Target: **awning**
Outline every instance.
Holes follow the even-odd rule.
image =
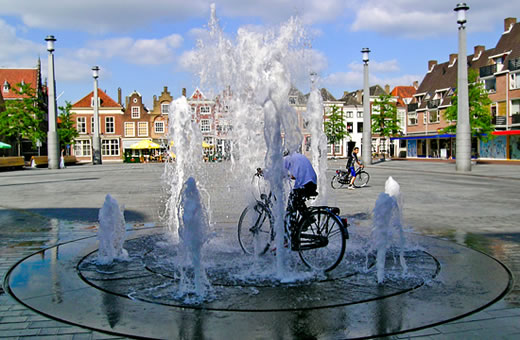
[[[390,140],[408,140],[427,139],[446,138],[454,138],[457,136],[454,134],[440,134],[438,135],[433,135],[415,136],[411,136],[395,137],[391,137]]]
[[[492,132],[492,135],[518,135],[520,134],[520,130],[505,130],[503,131],[496,131]]]

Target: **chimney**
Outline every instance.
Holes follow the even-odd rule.
[[[473,60],[477,60],[485,50],[485,46],[481,45],[478,45],[474,46],[474,53]]]
[[[454,64],[458,56],[458,54],[454,53],[453,53],[449,55],[449,66],[455,65]]]
[[[168,92],[167,87],[168,86],[164,86],[163,89],[163,93],[167,93]]]
[[[182,96],[186,97],[186,88],[182,88]]]
[[[418,81],[414,81],[413,83],[413,87],[417,90],[419,86],[419,82]]]
[[[509,32],[511,30],[512,26],[516,24],[516,18],[511,17],[504,19],[504,32]]]
[[[386,84],[384,90],[386,94],[390,94],[390,85],[388,84]]]
[[[122,91],[120,87],[118,89],[118,104],[122,106]]]
[[[434,66],[438,65],[437,64],[437,60],[429,60],[428,63],[428,72],[431,72],[433,70]]]

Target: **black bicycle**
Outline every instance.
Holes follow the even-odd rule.
[[[351,174],[349,170],[336,170],[336,174],[332,177],[331,184],[332,189],[338,189],[346,185],[350,184],[351,178]],[[370,178],[369,174],[365,171],[363,167],[358,167],[356,171],[356,177],[353,184],[354,187],[359,188],[366,186],[368,183]]]
[[[318,206],[309,207],[302,213],[287,208],[284,224],[286,245],[293,251],[297,251],[304,264],[313,269],[327,272],[332,270],[340,263],[344,256],[348,235],[346,218],[342,219],[339,215],[340,211],[338,207]],[[238,223],[238,238],[241,248],[246,254],[255,255],[262,255],[266,253],[275,239],[274,220],[272,209],[272,194],[260,194],[260,199],[244,209]]]

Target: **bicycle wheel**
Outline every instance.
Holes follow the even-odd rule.
[[[346,236],[343,225],[338,216],[327,210],[322,209],[312,211],[300,227],[296,234],[295,243],[293,247],[298,250],[300,258],[309,267],[313,269],[327,272],[335,268],[342,260],[345,252],[346,242]]]
[[[331,182],[331,187],[334,189],[338,189],[342,187],[347,183],[343,178],[343,176],[337,174],[333,176]]]
[[[357,175],[354,181],[354,186],[358,188],[360,188],[366,186],[369,181],[370,176],[369,175],[368,173],[364,171],[360,171]]]
[[[268,250],[272,237],[272,222],[273,220],[270,211],[266,208],[264,204],[257,202],[256,204],[245,208],[240,217],[238,225],[238,238],[240,246],[245,253],[253,255],[253,254],[262,255]]]

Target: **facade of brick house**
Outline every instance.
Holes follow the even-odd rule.
[[[520,27],[515,18],[506,18],[504,22],[504,31],[495,47],[487,50],[483,45],[476,45],[472,54],[468,56],[466,60],[468,67],[478,72],[478,81],[484,85],[492,102],[490,111],[495,129],[493,133],[495,138],[486,142],[473,138],[472,145],[472,156],[484,159],[520,159],[520,111],[520,38]],[[450,158],[455,155],[455,134],[442,134],[441,129],[453,123],[447,121],[444,117],[445,110],[451,105],[451,99],[457,85],[457,54],[451,54],[448,61],[440,64],[433,60],[428,61],[428,70],[412,101],[408,106],[408,118],[407,135],[401,139],[407,140],[407,157]]]
[[[41,127],[45,132],[48,128],[47,109],[47,104],[48,100],[47,96],[46,87],[42,82],[41,71],[41,64],[39,58],[38,60],[37,66],[33,68],[0,68],[0,93],[4,103],[13,100],[19,100],[23,97],[14,92],[20,90],[15,88],[17,84],[29,84],[38,99],[40,99],[42,104],[40,108],[42,110],[46,113],[44,119],[41,123]],[[38,154],[38,152],[33,144],[30,140],[22,139],[20,147],[19,145],[21,154],[27,157]],[[7,154],[13,155],[18,152],[18,145],[13,145],[13,147],[4,152]],[[46,141],[42,141],[42,147],[39,148],[43,155],[47,153]],[[17,142],[13,140],[8,142],[12,144]]]
[[[207,148],[207,153],[213,153],[214,148],[217,141],[217,132],[216,128],[217,126],[215,117],[216,105],[215,100],[207,98],[200,89],[196,88],[192,95],[187,100],[191,108],[192,118],[199,126],[203,138],[203,142],[207,143],[211,147]]]
[[[407,135],[407,109],[408,105],[412,102],[414,94],[415,94],[418,86],[418,82],[414,82],[414,86],[397,86],[389,93],[397,99],[396,105],[397,109],[397,116],[402,135]],[[395,151],[391,156],[402,157],[406,157],[406,140],[397,139],[393,139]]]
[[[121,147],[123,135],[123,120],[124,110],[122,106],[111,98],[102,90],[98,88],[99,121],[101,141],[102,161],[122,161],[122,156]],[[79,162],[91,162],[93,153],[92,150],[92,141],[94,125],[93,91],[72,105],[71,111],[71,115],[79,135],[75,140],[74,147],[71,154],[76,156]]]
[[[138,156],[143,152],[140,150],[131,149],[131,145],[139,142],[143,140],[152,140],[150,127],[151,123],[150,118],[150,113],[143,103],[143,99],[140,93],[134,90],[130,95],[125,98],[125,104],[124,113],[122,118],[123,132],[121,148],[125,156]]]
[[[153,109],[149,112],[150,126],[150,136],[154,142],[166,148],[168,144],[169,109],[172,102],[174,98],[170,93],[167,86],[164,86],[162,93],[158,97],[154,95],[153,98]]]

